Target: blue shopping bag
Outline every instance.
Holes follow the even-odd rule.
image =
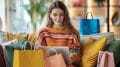
[[[89,12],[86,14],[86,18],[84,18],[80,19],[80,35],[87,35],[91,34],[100,33],[100,24],[99,19],[93,19],[92,13]],[[90,13],[92,18],[90,19],[87,18],[88,13]]]

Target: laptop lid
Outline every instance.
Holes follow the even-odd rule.
[[[44,48],[46,50],[47,56],[55,55],[56,52],[54,52],[57,51],[57,54],[62,53],[63,56],[66,63],[67,64],[71,64],[70,58],[69,55],[69,48],[65,46],[39,46],[40,48]],[[56,50],[54,51],[51,50]]]

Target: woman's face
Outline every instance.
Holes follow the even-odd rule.
[[[52,20],[55,26],[56,25],[62,25],[64,21],[64,11],[63,10],[59,8],[56,8],[52,10],[50,16],[50,17]]]

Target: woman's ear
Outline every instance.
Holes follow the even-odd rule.
[[[49,16],[50,20],[52,16],[50,13]]]

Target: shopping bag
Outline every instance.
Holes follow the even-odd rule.
[[[47,57],[46,61],[47,63],[47,67],[66,67],[66,65],[62,54],[60,52],[59,55],[55,49],[51,49],[50,52],[51,50],[56,52],[56,54],[51,56]]]
[[[113,54],[112,52],[104,51],[100,51],[99,54],[97,63],[97,67],[115,67],[115,64]]]
[[[26,37],[24,38],[23,38],[19,40],[13,40],[6,43],[8,44],[4,45],[5,48],[4,49],[5,53],[4,51],[5,55],[5,58],[7,59],[5,59],[7,62],[6,66],[7,65],[9,67],[13,67],[13,60],[14,50],[17,50],[22,49],[23,45],[25,49],[30,49],[31,47],[30,43],[29,42]]]
[[[39,50],[14,50],[14,56],[13,63],[13,67],[45,67],[44,64],[45,66],[44,61],[45,63],[44,59],[45,61],[44,56],[44,51],[41,49],[37,49]]]
[[[0,44],[0,67],[6,67],[6,65],[4,55],[2,46]]]
[[[99,19],[94,19],[92,15],[93,14],[89,12],[86,14],[86,18],[84,18],[80,19],[80,34],[82,35],[86,35],[93,34],[100,33],[100,24]],[[92,18],[90,19],[87,18],[88,13],[89,15],[90,13]]]
[[[115,40],[113,41],[108,44],[107,45],[105,49],[106,51],[113,52],[114,56],[115,63],[115,67],[120,67],[120,49],[117,48],[120,48],[120,40]]]

